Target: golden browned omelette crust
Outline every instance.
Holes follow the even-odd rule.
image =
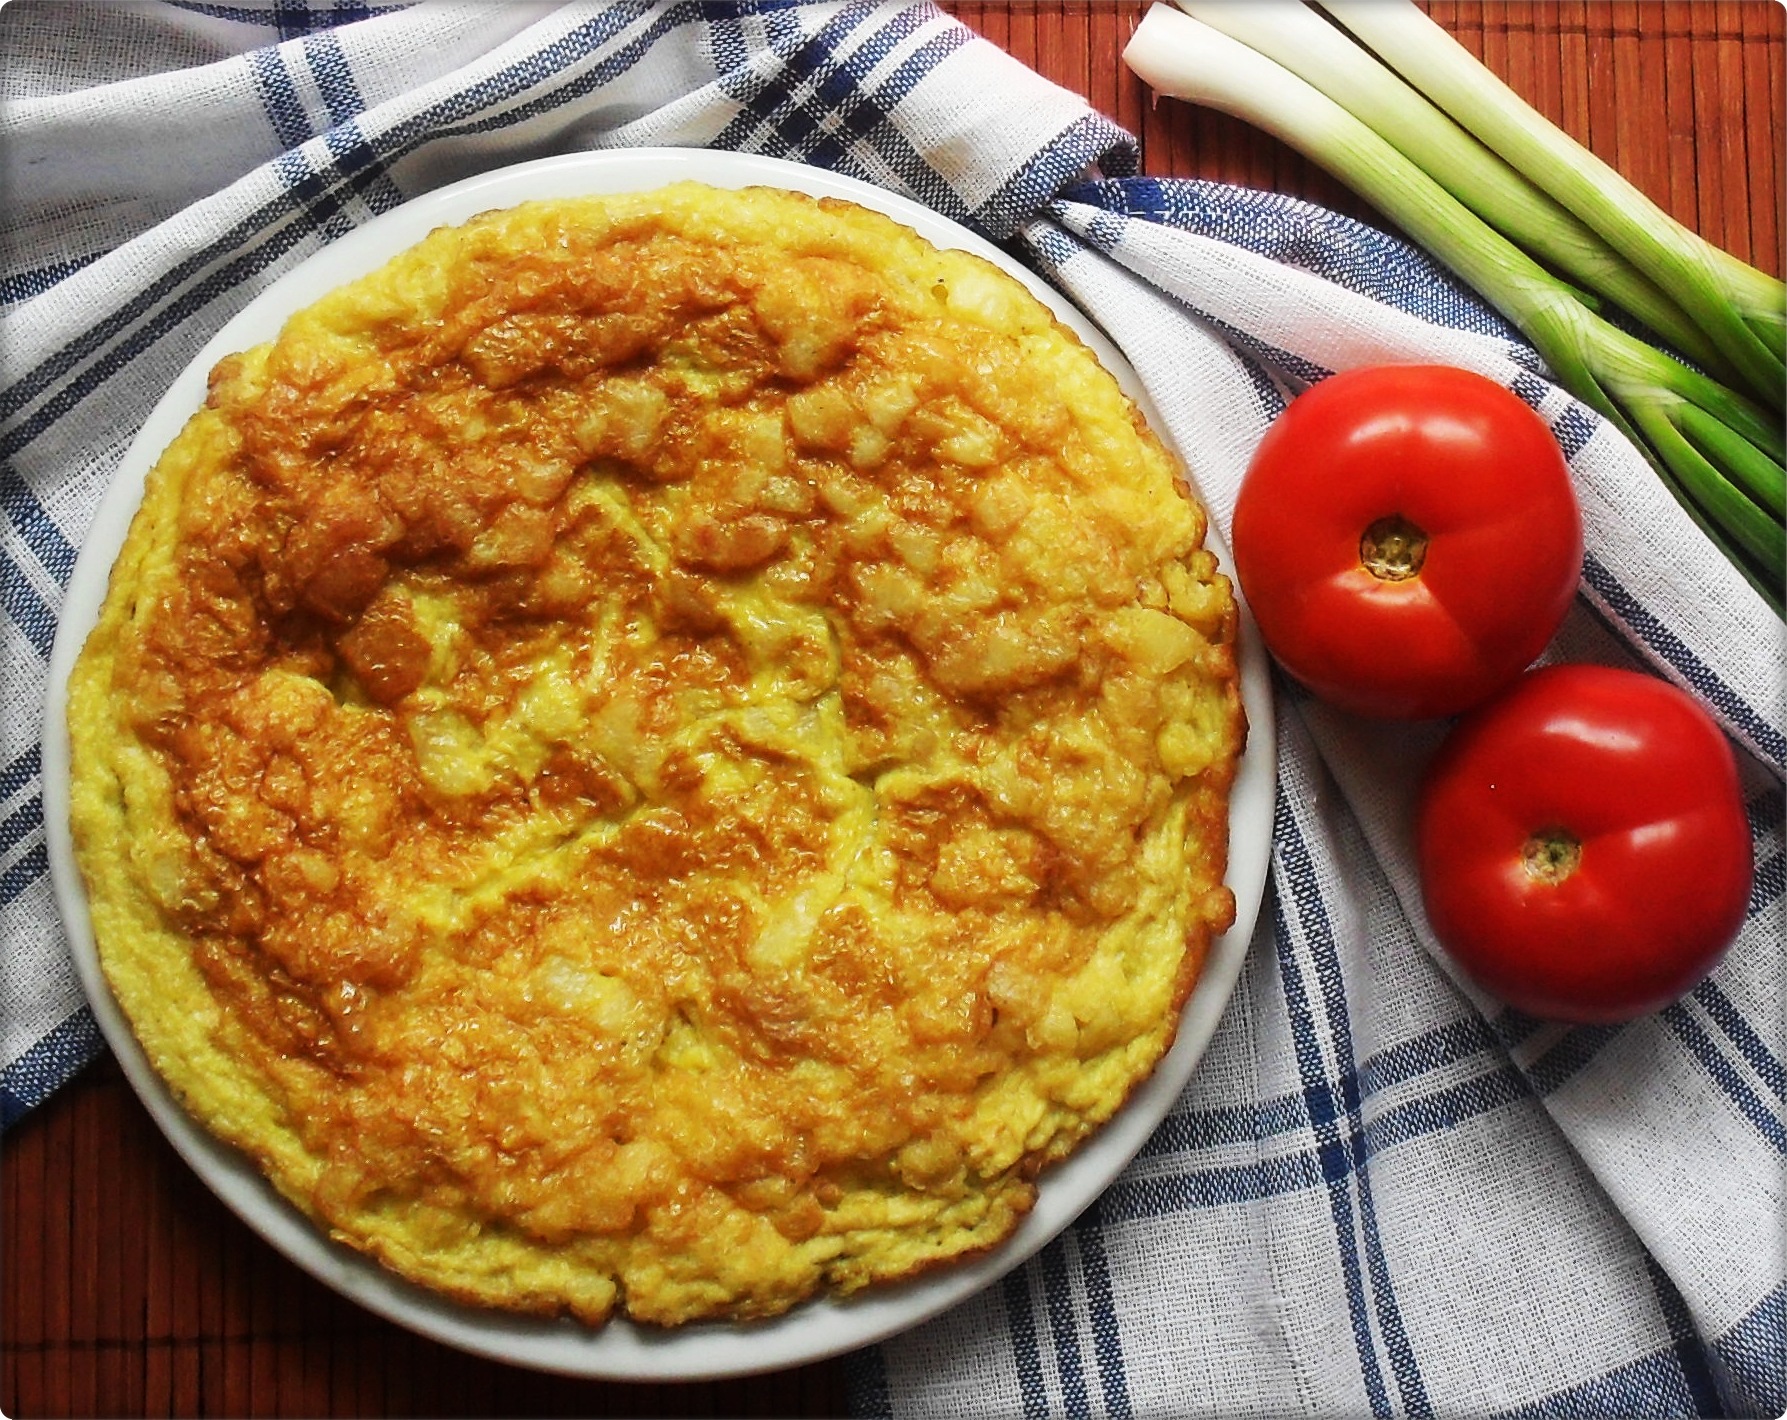
[[[1173,463],[1089,352],[1010,277],[847,203],[686,184],[651,193],[531,204],[446,230],[293,318],[275,343],[223,361],[202,409],[157,465],[71,689],[75,832],[105,971],[151,1058],[184,1103],[334,1234],[413,1279],[475,1303],[601,1321],[617,1309],[651,1323],[773,1314],[816,1292],[900,1277],[995,1245],[1032,1205],[1035,1175],[1109,1117],[1166,1050],[1213,933],[1229,925],[1225,803],[1244,731],[1234,665],[1235,610]]]

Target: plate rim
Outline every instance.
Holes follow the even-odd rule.
[[[546,1372],[622,1382],[731,1379],[826,1360],[919,1326],[973,1296],[1021,1265],[1064,1229],[1118,1177],[1167,1114],[1206,1051],[1242,971],[1267,879],[1276,758],[1271,684],[1262,643],[1240,593],[1227,545],[1211,519],[1207,542],[1237,590],[1241,687],[1249,734],[1231,789],[1227,882],[1236,899],[1236,923],[1211,943],[1202,974],[1182,1010],[1174,1044],[1115,1114],[1074,1153],[1041,1175],[1036,1205],[1013,1233],[988,1253],[905,1282],[882,1284],[846,1300],[820,1296],[765,1322],[700,1322],[666,1331],[616,1316],[599,1329],[461,1304],[408,1281],[340,1242],[283,1198],[244,1154],[214,1137],[179,1105],[142,1050],[101,969],[72,843],[66,693],[69,672],[95,621],[149,469],[205,395],[205,377],[219,358],[271,337],[287,316],[420,240],[429,229],[533,198],[652,189],[685,177],[727,189],[760,184],[855,201],[911,226],[933,244],[977,253],[1019,280],[1091,348],[1166,443],[1171,437],[1134,369],[1091,319],[1061,292],[986,239],[908,197],[845,175],[776,158],[714,149],[628,148],[562,154],[496,168],[420,195],[363,223],[275,279],[208,339],[156,403],[116,467],[90,524],[64,596],[49,664],[42,752],[44,818],[52,892],[87,1003],[127,1079],[169,1142],[217,1198],[294,1265],[386,1320],[473,1354]]]

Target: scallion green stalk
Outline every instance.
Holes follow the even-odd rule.
[[[1531,182],[1300,0],[1175,0],[1181,10],[1295,72],[1377,133],[1395,136],[1396,147],[1460,201],[1527,252],[1587,290],[1616,303],[1686,357],[1707,368],[1729,375],[1730,367],[1694,320],[1672,299],[1572,213]]]
[[[1220,109],[1276,136],[1351,187],[1480,294],[1526,335],[1561,384],[1616,425],[1649,461],[1670,490],[1752,585],[1780,612],[1786,534],[1746,488],[1769,488],[1782,477],[1783,439],[1779,419],[1754,401],[1655,349],[1588,310],[1573,289],[1466,207],[1394,144],[1352,113],[1272,59],[1178,10],[1158,4],[1150,8],[1124,52],[1125,62],[1157,92]],[[1713,423],[1725,432],[1708,438]]]
[[[1541,116],[1410,0],[1323,0],[1323,8],[1386,64],[1504,159],[1584,221],[1661,288],[1671,291],[1748,383],[1751,393],[1779,410],[1787,400],[1787,370],[1782,357],[1783,312],[1787,309],[1787,287],[1706,241],[1675,220],[1617,171]]]

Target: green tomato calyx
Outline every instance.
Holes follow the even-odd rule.
[[[1536,882],[1557,886],[1567,880],[1579,867],[1583,852],[1581,841],[1568,831],[1559,827],[1537,831],[1527,839],[1522,850],[1523,865],[1530,878]]]
[[[1365,529],[1361,537],[1359,550],[1360,562],[1366,571],[1381,581],[1396,582],[1411,580],[1420,574],[1427,554],[1429,538],[1424,530],[1400,514],[1392,514],[1376,520]]]

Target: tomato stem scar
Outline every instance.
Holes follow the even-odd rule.
[[[1413,579],[1421,572],[1428,546],[1428,536],[1424,530],[1400,514],[1390,514],[1371,523],[1361,535],[1359,553],[1361,564],[1373,576],[1382,581],[1396,582]]]
[[[1536,881],[1554,885],[1563,883],[1575,872],[1582,858],[1582,844],[1574,835],[1560,827],[1537,831],[1527,839],[1522,851],[1523,865],[1528,875]]]

